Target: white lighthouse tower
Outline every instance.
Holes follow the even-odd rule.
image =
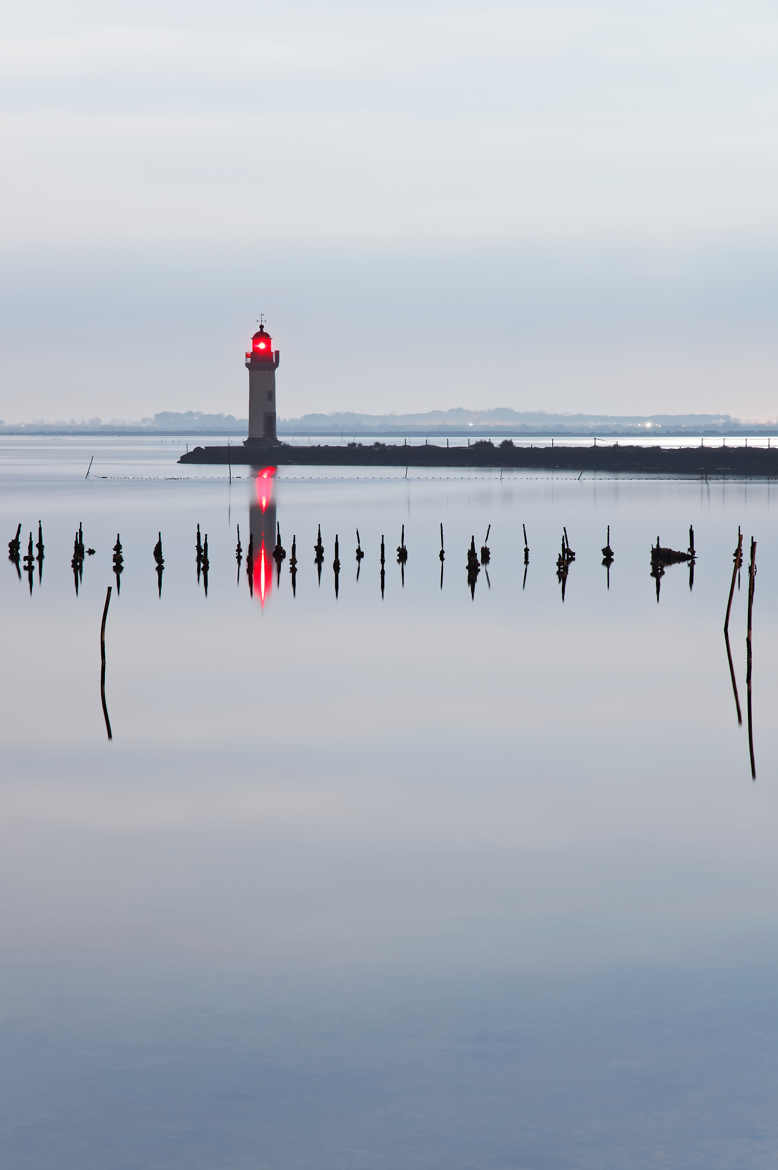
[[[258,331],[251,338],[251,349],[245,353],[245,365],[249,372],[249,411],[248,444],[269,444],[277,442],[275,373],[280,361],[280,350],[273,350],[272,339],[265,328],[264,315],[261,315]]]

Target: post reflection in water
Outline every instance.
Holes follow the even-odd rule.
[[[272,590],[273,580],[271,551],[274,547],[277,531],[277,513],[274,495],[274,478],[277,468],[269,466],[257,471],[255,478],[255,499],[250,505],[249,521],[252,551],[251,582],[253,593],[263,608]]]

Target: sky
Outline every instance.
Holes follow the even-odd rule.
[[[197,409],[246,415],[247,381],[242,354],[261,310],[281,351],[277,402],[284,418],[318,410],[407,411],[461,406],[622,413],[725,411],[754,420],[778,416],[778,139],[778,11],[769,3],[637,3],[633,0],[478,6],[437,2],[369,6],[153,0],[126,4],[34,2],[6,14],[0,54],[0,140],[4,173],[0,191],[0,416],[8,421],[48,418],[137,418],[161,410]]]

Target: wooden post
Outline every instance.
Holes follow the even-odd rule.
[[[112,731],[107,706],[105,691],[106,657],[105,646],[105,634],[107,617],[111,596],[112,588],[109,584],[106,591],[106,595],[102,617],[100,633],[101,663],[101,702],[108,740],[112,740]]]
[[[100,635],[101,657],[104,662],[105,659],[105,634],[108,610],[112,592],[112,588],[109,584],[107,588],[101,624]]]
[[[756,779],[755,757],[753,737],[752,702],[752,620],[756,567],[756,552],[757,542],[751,537],[750,548],[749,583],[747,618],[746,655],[747,716],[749,751],[752,779]]]
[[[738,540],[736,549],[733,555],[733,567],[726,611],[724,627],[725,635],[728,629],[735,585],[736,577],[742,562],[742,532],[738,527]]]
[[[729,637],[726,627],[724,631],[725,644],[732,686],[736,709],[738,724],[742,726],[742,715],[736,678]]]

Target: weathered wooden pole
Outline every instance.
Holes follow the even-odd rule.
[[[491,525],[489,522],[485,536],[483,545],[481,546],[480,553],[480,563],[485,566],[490,563],[490,551],[488,545],[488,541],[490,533]]]
[[[752,780],[756,779],[755,757],[753,735],[752,702],[752,621],[756,568],[756,552],[757,542],[751,537],[750,548],[749,581],[747,619],[746,652],[747,659],[746,666],[748,740]]]
[[[736,678],[729,637],[726,627],[724,631],[725,646],[730,674],[731,681],[736,709],[738,724],[742,726],[742,715]]]
[[[334,574],[334,586],[336,599],[338,598],[339,592],[339,576],[341,564],[339,556],[339,537],[336,533],[334,548],[333,570]]]
[[[112,592],[112,588],[109,584],[106,590],[106,594],[100,629],[100,636],[101,658],[105,662],[105,636],[107,617]]]
[[[117,595],[120,595],[120,580],[123,569],[123,551],[119,533],[117,532],[116,542],[113,547],[112,554],[112,561],[113,571],[116,579]]]
[[[733,555],[733,566],[724,624],[724,632],[727,634],[730,617],[736,578],[738,572],[742,563],[742,533],[739,526],[738,531],[738,540],[736,549]]]
[[[614,554],[610,542],[610,526],[607,525],[606,544],[602,549],[603,563],[614,561]]]
[[[404,523],[402,523],[401,540],[400,545],[396,548],[397,563],[403,566],[407,561],[408,554],[404,536]]]
[[[246,564],[246,570],[250,596],[253,596],[253,580],[254,558],[253,533],[250,532],[249,542],[247,547]]]
[[[296,534],[293,534],[289,567],[291,581],[293,596],[296,597],[296,584],[297,566],[298,560],[296,552]]]
[[[106,596],[102,616],[100,632],[101,666],[101,678],[100,682],[101,692],[101,701],[108,739],[112,740],[112,731],[107,706],[105,691],[106,660],[105,639],[106,624],[112,589],[110,585],[107,585]]]

